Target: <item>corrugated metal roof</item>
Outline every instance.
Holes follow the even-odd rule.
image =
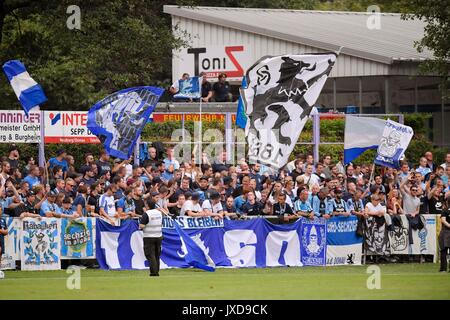
[[[331,51],[337,51],[343,46],[341,53],[389,64],[395,61],[415,61],[432,58],[432,53],[428,51],[419,54],[414,46],[414,41],[418,41],[423,37],[425,23],[418,20],[408,21],[402,20],[400,14],[386,13],[380,13],[381,28],[372,30],[366,26],[371,13],[359,12],[321,11],[297,10],[236,8],[164,6],[164,12],[173,15],[223,26],[303,44]]]

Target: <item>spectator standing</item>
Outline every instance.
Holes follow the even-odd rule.
[[[106,150],[102,150],[100,153],[100,157],[99,158],[96,162],[98,169],[98,176],[100,177],[106,174],[106,172],[111,172],[112,170],[110,160],[110,156]]]
[[[99,214],[107,220],[113,225],[117,224],[116,223],[115,219],[118,218],[118,217],[115,205],[114,195],[117,191],[117,187],[115,185],[111,185],[105,188],[105,192],[99,199]]]
[[[59,149],[56,154],[57,156],[52,158],[48,160],[47,166],[49,170],[53,170],[51,169],[56,166],[61,166],[62,169],[64,174],[64,177],[66,177],[68,169],[69,169],[68,164],[68,163],[65,158],[66,158],[67,154],[65,150],[63,149]]]
[[[40,184],[41,182],[39,177],[40,171],[38,166],[34,165],[30,165],[29,172],[29,174],[22,180],[28,182],[29,185],[31,189],[36,185]]]
[[[440,253],[440,272],[447,272],[447,253],[450,248],[450,218],[449,201],[447,201],[445,208],[442,212],[440,219],[441,219],[442,227],[438,240]]]
[[[444,170],[447,170],[448,167],[450,167],[450,153],[447,153],[445,158],[445,162],[442,164],[441,165],[442,168],[444,168]]]
[[[19,151],[16,145],[14,144],[13,143],[9,149],[9,152],[7,160],[9,163],[11,168],[19,168],[19,160],[20,156],[19,155]]]

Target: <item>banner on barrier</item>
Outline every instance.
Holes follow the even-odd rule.
[[[327,227],[327,265],[333,266],[334,265],[361,265],[362,257],[362,249],[363,237],[358,236],[356,232],[358,223],[358,218],[354,216],[348,217],[334,217],[328,220]]]
[[[426,227],[420,230],[412,230],[412,236],[413,242],[410,246],[409,254],[413,254],[416,255],[420,254],[427,255],[436,255],[437,251],[436,225],[436,217],[440,218],[440,216],[432,215],[424,215],[426,222]]]
[[[76,259],[95,258],[94,240],[95,224],[96,218],[80,218],[75,220],[63,219],[61,221],[61,259]]]
[[[60,253],[60,235],[59,231],[61,220],[56,218],[43,218],[39,219],[33,218],[26,218],[22,220],[22,230],[20,239],[21,253],[21,270],[57,270],[61,268]]]
[[[20,237],[21,223],[19,219],[15,219],[11,217],[5,217],[4,219],[7,225],[8,235],[4,237],[4,242],[5,246],[1,261],[0,270],[15,269],[16,267],[16,260],[20,260]]]
[[[265,267],[315,265],[325,265],[326,259],[326,228],[325,221],[317,219],[313,222],[300,220],[295,223],[287,225],[274,225],[264,219],[255,219],[247,221],[233,221],[227,220],[219,221],[224,227],[210,227],[185,228],[185,233],[195,241],[203,251],[207,253],[216,266],[239,267]],[[143,250],[142,232],[138,230],[137,221],[126,221],[119,227],[112,226],[99,220],[97,224],[96,243],[96,254],[100,267],[104,269],[147,269],[148,265]],[[163,239],[161,259],[161,268],[185,268],[189,267],[184,258],[187,253],[177,232],[169,226],[163,230]],[[198,218],[188,218],[183,220],[196,225],[207,224],[208,219]]]

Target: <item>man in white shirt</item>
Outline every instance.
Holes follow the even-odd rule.
[[[386,207],[381,205],[381,200],[379,196],[375,194],[374,194],[372,195],[371,196],[371,202],[367,203],[365,208],[365,212],[368,216],[372,216],[383,217],[386,213]]]
[[[202,205],[203,210],[207,216],[212,216],[215,218],[223,218],[224,212],[220,199],[220,195],[218,192],[214,192],[210,194],[210,200],[205,200]]]
[[[105,188],[105,192],[104,193],[99,199],[99,211],[100,215],[110,222],[110,223],[114,225],[116,224],[116,220],[118,220],[118,215],[116,211],[114,196],[114,195],[117,191],[117,186],[113,185],[110,185]]]
[[[450,166],[450,153],[447,153],[445,159],[445,163],[441,164],[441,167],[445,169],[444,170],[446,170],[446,168]]]
[[[321,181],[318,175],[313,174],[313,168],[314,168],[312,164],[307,164],[305,169],[305,174],[302,175],[304,183],[307,185],[308,185],[309,190],[311,190],[313,185],[318,184],[319,186]]]
[[[190,200],[185,201],[180,211],[180,216],[185,216],[198,217],[205,216],[205,215],[201,206],[199,203],[200,195],[200,194],[196,192],[194,193],[193,193]]]

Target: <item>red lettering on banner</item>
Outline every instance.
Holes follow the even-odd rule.
[[[237,51],[237,52],[244,51],[244,46],[233,46],[229,47],[225,47],[225,52],[232,62],[237,69],[238,70],[232,71],[225,71],[228,77],[241,77],[244,75],[244,71],[242,67],[235,57],[232,53],[232,52]]]
[[[63,125],[68,126],[86,126],[87,124],[87,120],[88,114],[86,113],[62,113],[62,121]]]

